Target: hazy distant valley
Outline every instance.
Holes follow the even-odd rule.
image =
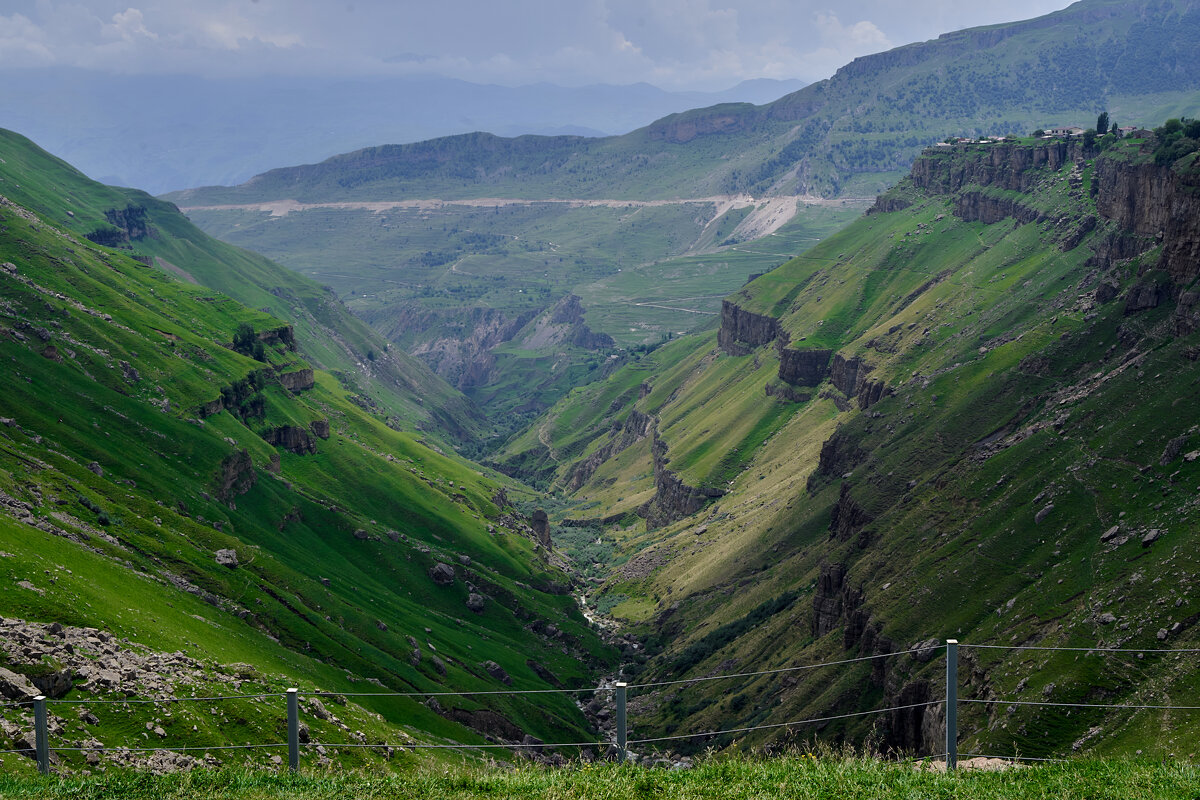
[[[608,693],[554,694],[617,679],[650,683],[629,706],[634,731],[677,758],[732,745],[771,753],[809,739],[925,756],[944,752],[944,639],[961,639],[961,750],[1035,756],[1191,753],[1197,726],[1185,715],[1121,705],[1200,706],[1200,684],[1188,658],[1151,652],[1197,647],[1200,493],[1200,160],[1200,5],[1086,0],[1045,18],[955,33],[853,61],[832,77],[764,104],[726,103],[669,115],[622,136],[503,136],[481,133],[367,147],[304,166],[280,166],[240,183],[152,195],[96,182],[16,132],[0,133],[0,351],[12,377],[0,410],[0,559],[12,579],[1,584],[0,691],[15,700],[36,689],[59,699],[114,699],[125,684],[160,698],[204,692],[342,692],[303,711],[311,741],[332,743],[319,762],[374,766],[405,757],[395,743],[534,748],[544,762],[577,755],[542,743],[612,741],[615,721]],[[55,738],[110,747],[133,736],[196,745],[269,739],[278,733],[247,698],[223,712],[58,714]],[[1129,131],[1041,137],[1034,129],[1095,122],[1102,111]],[[88,761],[82,751],[56,755],[69,770],[138,760],[112,751]],[[21,710],[0,718],[9,745],[24,747]],[[786,670],[824,661],[848,662],[837,674]],[[757,672],[732,689],[715,676]],[[459,692],[543,691],[526,697]]]

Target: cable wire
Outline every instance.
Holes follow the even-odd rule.
[[[459,692],[449,691],[425,692],[300,692],[303,696],[322,697],[404,697],[464,696],[487,695],[515,695],[538,694],[584,693],[597,691],[614,690],[616,686],[573,689],[512,690],[484,690]]]
[[[1136,648],[1067,647],[1047,646],[988,645],[970,644],[959,643],[959,648],[984,649],[1027,650],[1060,651],[1138,653],[1168,654],[1173,653],[1200,653],[1200,648],[1190,649],[1158,649]]]
[[[1042,701],[996,700],[974,699],[964,699],[960,698],[957,702],[966,703],[1009,705],[1046,706],[1076,708],[1100,708],[1136,710],[1140,709],[1163,710],[1200,710],[1200,706],[1139,705],[1119,704],[1100,704],[1066,703]]]
[[[134,748],[122,746],[61,747],[52,747],[48,749],[53,752],[112,752],[116,753],[129,752],[168,752],[222,750],[234,750],[280,748],[288,747],[287,743],[281,744],[256,744],[232,745],[186,746],[147,748]]]
[[[974,753],[960,753],[958,757],[975,758],[990,758],[1004,760],[1025,761],[1065,763],[1068,759],[1056,758],[1044,758],[1015,756],[990,755]]]
[[[568,747],[606,747],[614,744],[609,742],[577,742],[575,743],[549,743],[527,744],[518,743],[506,744],[436,744],[414,743],[347,744],[309,743],[303,746],[310,747],[315,747],[319,746],[332,749],[343,748],[375,748],[390,747],[396,749],[485,749],[514,748],[545,748]]]
[[[909,650],[854,658],[809,665],[804,665],[753,672],[731,674],[638,684],[630,684],[625,688],[630,689],[647,688],[680,684],[701,682],[733,678],[752,677],[789,672],[800,671],[867,661],[925,651],[930,648],[917,648]]]
[[[187,701],[208,702],[228,700],[249,699],[281,698],[287,695],[282,692],[223,696],[207,696],[197,697],[185,696],[160,699],[135,699],[117,700],[111,699],[77,700],[47,700],[48,703],[71,705],[110,704],[157,704],[168,705]]]
[[[926,701],[926,702],[869,711],[850,713],[839,715],[781,723],[737,728],[715,731],[641,739],[628,740],[627,744],[642,744],[663,741],[668,741],[719,735],[808,724],[864,716],[933,705],[941,701]]]

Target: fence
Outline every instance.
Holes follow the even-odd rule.
[[[287,749],[289,769],[297,770],[300,760],[299,688],[290,688],[282,693],[173,698],[168,700],[52,700],[40,695],[31,701],[0,703],[0,709],[33,706],[34,715],[34,754],[40,772],[50,774],[51,752],[115,751],[120,753],[268,749]],[[104,703],[137,704],[175,704],[186,702],[281,698],[286,702],[287,742],[263,744],[160,747],[50,747],[48,704],[89,705]],[[618,761],[626,761],[631,745],[652,744],[814,724],[889,713],[931,706],[941,701],[935,700],[792,721],[638,739],[628,739],[627,698],[628,691],[800,672],[928,652],[931,646],[907,650],[792,667],[636,684],[623,682],[582,689],[498,690],[455,692],[373,692],[351,693],[305,692],[310,697],[395,697],[418,698],[518,695],[613,693],[615,708],[615,729],[613,741],[513,744],[354,743],[325,743],[332,748],[449,749],[513,749],[575,747],[614,747]],[[976,704],[1101,709],[1200,711],[1200,706],[1081,703],[1018,700],[958,698],[959,649],[1026,651],[1072,651],[1089,653],[1184,654],[1200,653],[1200,649],[1166,649],[1054,647],[961,644],[952,638],[945,643],[946,676],[945,703],[945,752],[933,757],[945,759],[947,769],[956,769],[959,755],[1029,761],[1049,761],[1053,759],[974,753],[959,753],[957,724],[959,704]],[[0,754],[29,753],[29,748],[0,751]],[[320,743],[307,742],[306,747],[319,747]]]

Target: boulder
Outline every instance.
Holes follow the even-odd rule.
[[[455,581],[455,572],[453,567],[448,564],[440,562],[428,570],[428,574],[435,584],[442,586],[450,585]]]
[[[932,660],[943,651],[944,647],[940,639],[934,637],[915,644],[910,648],[912,656],[915,660],[921,663],[927,663]]]
[[[214,555],[216,563],[232,569],[238,567],[238,558],[235,550],[231,549],[221,549],[216,551]]]
[[[4,668],[0,666],[0,695],[12,701],[27,701],[41,694],[40,690],[24,676]]]
[[[492,677],[508,685],[512,684],[512,679],[502,667],[494,661],[488,660],[479,665]]]
[[[1142,547],[1149,547],[1154,542],[1158,540],[1162,535],[1164,531],[1160,529],[1151,529],[1142,539]]]

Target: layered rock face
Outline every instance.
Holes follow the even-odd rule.
[[[1178,286],[1185,285],[1200,277],[1200,176],[1194,172],[1184,175],[1164,166],[1151,163],[1133,164],[1102,158],[1097,160],[1094,179],[1100,188],[1096,196],[1097,211],[1104,217],[1116,221],[1120,226],[1134,235],[1162,242],[1163,249],[1159,264]]]
[[[676,474],[666,468],[667,444],[655,434],[652,447],[656,491],[655,498],[639,512],[646,518],[648,527],[658,527],[686,517],[700,510],[711,500],[724,496],[725,492],[720,489],[689,486]]]
[[[829,376],[829,364],[833,351],[827,349],[799,350],[781,347],[778,377],[783,381],[794,386],[816,386]]]
[[[746,311],[727,299],[722,302],[721,323],[718,333],[718,346],[729,355],[747,355],[751,348],[770,343],[782,335],[778,320],[773,317]]]
[[[653,434],[655,429],[654,418],[634,408],[621,424],[615,424],[610,432],[609,441],[573,467],[566,481],[568,491],[573,492],[582,487],[602,464],[631,445]]]

